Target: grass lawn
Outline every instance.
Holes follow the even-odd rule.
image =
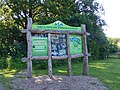
[[[101,60],[89,61],[89,76],[96,77],[106,86],[111,90],[120,90],[120,59],[107,59],[105,60]],[[6,85],[8,89],[9,87],[9,80],[13,79],[14,76],[12,75],[17,72],[14,70],[11,71],[6,69],[7,70],[0,70],[0,82],[2,82],[5,86],[6,88]],[[78,63],[80,64],[72,64],[72,74],[75,75],[82,75],[83,68],[82,63]],[[61,66],[57,68],[53,68],[53,75],[67,75],[67,66]],[[47,70],[38,70],[34,71],[33,69],[33,74],[34,76],[43,75],[47,74]]]
[[[89,70],[90,76],[96,77],[100,80],[106,85],[107,85],[107,87],[111,90],[120,90],[120,59],[106,59],[108,60],[93,61],[89,63]]]
[[[4,87],[5,90],[11,90],[12,89],[10,85],[10,82],[13,78],[14,80],[14,75],[16,72],[16,70],[2,69],[4,70],[0,70],[0,83],[2,83]]]

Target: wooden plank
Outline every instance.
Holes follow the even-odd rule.
[[[21,33],[27,33],[28,30],[26,29],[22,30],[21,29]]]
[[[32,57],[31,59],[32,55],[32,39],[30,30],[32,27],[32,18],[28,18],[27,32],[26,36],[27,38],[27,43],[28,47],[26,48],[28,48],[27,52],[28,50],[27,54],[27,58],[29,58],[29,60],[27,60],[27,66],[28,74],[28,78],[32,78]]]
[[[89,36],[90,36],[90,33],[86,32],[86,35]]]
[[[67,31],[63,30],[65,31],[59,30],[35,30],[31,29],[31,31],[30,29],[31,33],[39,33],[37,34],[41,33],[39,34],[44,33],[42,34],[46,33],[57,34],[68,34],[66,33],[73,34],[78,34],[82,35],[85,34],[89,36],[91,34],[87,32],[77,31],[71,31],[73,30],[69,31]],[[27,29],[23,29],[25,30],[21,30],[22,33],[27,33]]]
[[[51,52],[51,34],[48,34],[48,74],[51,79],[52,77],[52,65]]]
[[[67,59],[67,55],[63,55],[65,56],[52,56],[52,60],[53,59],[59,60],[64,59],[62,60]]]
[[[22,58],[22,62],[27,62],[29,59],[30,58]]]
[[[35,56],[31,58],[34,60],[48,60],[49,59],[48,56]],[[52,59],[59,60],[64,59],[62,60],[67,59],[67,55],[63,56],[51,56]]]
[[[34,56],[33,55],[32,60],[48,60],[48,56]]]
[[[79,54],[71,55],[71,58],[76,58],[83,57],[85,55],[83,53]],[[91,54],[89,53],[86,55],[91,56]]]
[[[81,31],[74,31],[70,30],[72,31],[63,30],[65,31],[61,30],[31,30],[32,33],[45,33],[58,34],[68,34],[66,33],[75,34],[81,34],[82,36],[83,32]]]
[[[30,59],[35,60],[48,60],[48,56],[32,56],[32,58]],[[65,55],[63,56],[52,56],[52,59],[57,60],[67,60],[68,56],[69,55]],[[81,54],[79,54],[71,55],[71,58],[76,58],[83,57],[84,56],[82,52]],[[29,58],[22,58],[23,63],[24,62],[28,62],[26,61],[29,60]],[[89,54],[88,52],[88,56],[91,56],[90,52]]]
[[[67,49],[68,61],[68,76],[71,76],[71,70],[72,72],[71,65],[71,61],[70,48],[70,38],[69,40],[70,35],[68,33],[67,35]]]
[[[86,34],[83,34],[82,38],[83,48],[83,53],[84,57],[83,64],[83,75],[88,76],[88,55],[87,44],[86,39],[87,41]],[[85,31],[86,33],[86,27],[83,23],[81,26],[84,33]]]
[[[81,54],[79,54],[71,55],[71,58],[76,58],[83,57],[84,56],[82,52]]]

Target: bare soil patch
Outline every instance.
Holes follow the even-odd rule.
[[[16,79],[12,81],[12,84],[13,88],[21,90],[108,90],[97,78],[93,78],[84,76],[70,76],[72,77],[66,76],[53,76],[53,79],[51,79],[46,75],[44,76],[40,76],[29,79],[27,78],[16,78]]]

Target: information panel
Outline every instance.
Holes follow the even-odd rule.
[[[51,38],[51,42],[52,48],[51,46],[52,51],[50,52],[52,52],[52,56],[61,56],[66,55],[66,35],[62,34],[60,35],[56,34],[52,34]]]
[[[46,34],[32,34],[32,56],[47,56],[48,54],[48,37],[47,39],[48,35]]]
[[[32,34],[32,56],[48,56],[48,34]],[[61,35],[55,34],[51,34],[51,55],[54,56],[61,56],[66,55],[66,45],[67,47],[66,42],[67,44],[66,35],[64,34],[59,34]],[[70,53],[71,55],[78,54],[82,53],[82,44],[81,37],[76,35],[70,35]]]
[[[70,54],[78,54],[82,53],[82,40],[80,36],[74,35],[70,35]]]

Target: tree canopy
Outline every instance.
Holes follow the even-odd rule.
[[[120,52],[120,45],[119,47],[120,39],[118,38],[114,38],[108,37],[109,45],[110,50],[110,54],[111,54],[115,53]]]

